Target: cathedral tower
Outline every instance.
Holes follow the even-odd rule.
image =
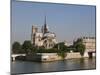
[[[31,41],[34,46],[35,44],[35,35],[37,31],[38,33],[38,28],[34,26],[32,26],[31,38]]]

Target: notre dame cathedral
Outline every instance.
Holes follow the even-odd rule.
[[[31,40],[32,44],[35,46],[41,47],[41,46],[47,49],[49,49],[53,47],[57,42],[56,40],[56,36],[55,33],[49,31],[46,23],[46,17],[45,15],[45,20],[44,24],[41,28],[41,30],[40,32],[36,26],[32,26]]]

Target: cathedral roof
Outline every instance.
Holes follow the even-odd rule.
[[[46,33],[45,32],[44,37],[55,37],[55,34],[50,32]]]

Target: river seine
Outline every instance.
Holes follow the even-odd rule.
[[[80,70],[95,69],[96,67],[96,63],[95,58],[89,59],[90,58],[86,58],[82,59],[70,59],[62,61],[56,61],[43,63],[39,62],[35,62],[23,61],[15,61],[11,62],[11,72],[12,74],[27,73],[32,73],[41,72],[45,72],[60,71],[65,71],[76,70]]]

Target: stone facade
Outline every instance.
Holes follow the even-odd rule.
[[[33,45],[40,47],[42,46],[43,47],[47,49],[52,48],[57,42],[56,41],[56,37],[55,33],[49,31],[46,23],[46,18],[45,16],[45,20],[44,27],[43,25],[40,32],[39,32],[37,27],[36,26],[32,26],[31,40]]]
[[[94,51],[95,53],[96,48],[96,44],[95,37],[85,37],[81,38],[83,39],[83,44],[84,44],[86,48],[86,52],[90,52]]]
[[[67,53],[67,57],[66,55],[65,59],[70,59],[77,58],[81,58],[81,56],[79,52],[74,52],[76,53],[71,52],[73,53]]]

